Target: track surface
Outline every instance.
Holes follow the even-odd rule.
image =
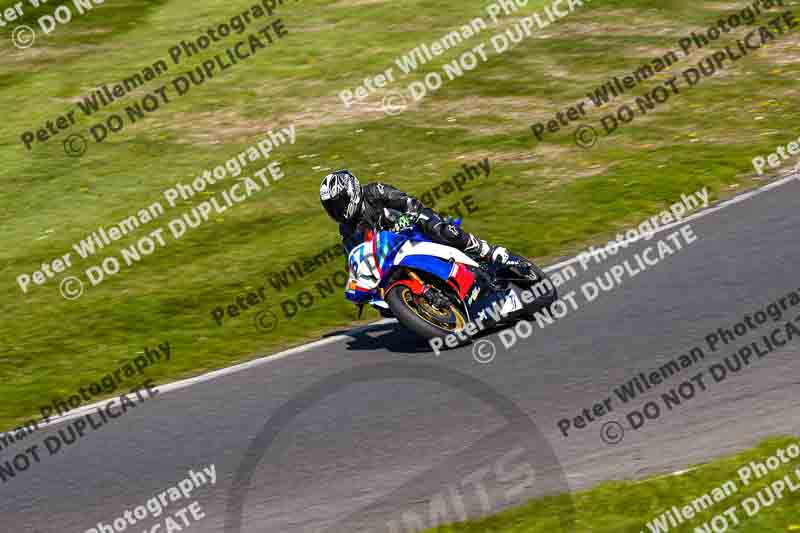
[[[549,441],[573,489],[585,488],[601,481],[669,472],[752,445],[768,435],[796,433],[800,404],[796,391],[800,369],[797,341],[636,431],[627,431],[623,442],[610,447],[599,436],[603,421],[624,421],[625,408],[564,439],[556,423],[612,395],[615,387],[703,343],[704,336],[722,326],[730,327],[744,316],[799,287],[800,245],[798,241],[800,182],[792,182],[690,223],[699,241],[637,277],[507,351],[501,348],[492,364],[477,364],[468,347],[434,357],[410,336],[388,323],[348,338],[169,393],[141,405],[117,421],[0,487],[3,530],[25,532],[83,533],[101,521],[107,523],[186,476],[187,470],[216,464],[218,484],[195,492],[208,517],[185,530],[195,532],[223,531],[226,499],[238,465],[252,440],[278,408],[305,389],[338,372],[383,362],[436,365],[474,376],[524,410]],[[492,465],[510,448],[514,437],[479,440],[502,426],[502,419],[469,394],[431,382],[408,380],[372,381],[349,387],[312,406],[289,424],[254,473],[246,501],[242,531],[314,531],[332,525],[357,509],[378,502],[370,513],[360,515],[358,522],[386,531],[386,522],[405,510],[427,509],[427,500],[449,483],[458,483],[481,462]],[[577,287],[647,245],[639,242],[624,254],[592,268],[561,290]],[[392,495],[392,491],[471,445],[462,465],[452,464]],[[765,328],[716,354],[709,354],[702,369],[769,330]],[[677,378],[629,405],[636,408],[684,380]],[[65,426],[61,423],[29,438],[28,446]],[[474,498],[466,504],[471,517],[482,511]],[[492,511],[515,501],[493,497]],[[519,496],[523,498],[548,489],[539,485]],[[0,452],[3,461],[25,445]]]

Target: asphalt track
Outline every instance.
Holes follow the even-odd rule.
[[[626,424],[623,414],[684,381],[678,378],[565,438],[556,423],[612,395],[616,386],[701,344],[705,336],[799,287],[800,182],[792,181],[691,222],[698,241],[663,262],[506,351],[501,346],[491,364],[478,364],[468,347],[443,353],[438,359],[394,324],[384,324],[279,358],[165,392],[59,454],[45,459],[0,488],[3,531],[81,533],[101,522],[107,523],[185,477],[188,470],[216,464],[218,483],[195,493],[207,516],[184,531],[223,532],[231,486],[257,434],[285,423],[272,445],[246,457],[256,464],[243,501],[242,532],[357,530],[360,525],[382,532],[406,510],[427,516],[431,499],[448,487],[460,486],[467,513],[472,517],[486,510],[476,488],[465,488],[464,478],[489,465],[480,475],[492,511],[559,486],[557,472],[537,472],[536,481],[509,497],[509,483],[491,472],[504,455],[522,442],[527,459],[517,457],[512,464],[546,465],[548,448],[554,452],[573,491],[604,481],[667,473],[750,446],[767,436],[796,433],[800,413],[798,341],[792,343],[633,432],[629,427],[620,443],[609,446],[601,437],[601,425],[612,420]],[[528,416],[537,429],[527,436],[503,429],[503,418],[467,378],[455,386],[436,379],[420,379],[401,368],[432,364],[431,376],[471,376]],[[641,242],[561,288],[562,293],[600,274],[649,243]],[[761,336],[752,335],[707,358],[699,370]],[[336,374],[344,388],[323,385],[317,400],[302,393]],[[66,426],[62,423],[44,429],[25,442],[30,445]],[[22,444],[0,453],[3,460],[26,447]],[[126,531],[143,531],[157,520],[149,520]],[[498,342],[496,333],[483,338]]]

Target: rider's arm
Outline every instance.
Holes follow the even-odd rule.
[[[400,190],[382,183],[377,183],[373,189],[373,193],[377,196],[377,199],[385,206],[409,215],[415,217],[424,209],[424,205],[420,201]]]
[[[354,224],[354,223],[339,224],[339,230],[345,252],[345,260],[347,261],[350,251],[359,244],[364,241],[364,233],[365,225],[361,223]]]

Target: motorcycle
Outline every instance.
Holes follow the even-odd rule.
[[[513,268],[499,267],[493,264],[480,264],[459,250],[430,241],[419,229],[402,217],[390,230],[366,231],[363,241],[350,251],[348,259],[349,278],[346,287],[345,298],[359,306],[359,318],[365,305],[372,305],[383,317],[394,317],[405,327],[425,339],[444,338],[468,328],[474,330],[474,322],[483,330],[532,317],[559,299],[556,288],[542,269],[531,263],[529,271],[522,273]],[[457,345],[469,343],[470,336],[457,335]],[[450,222],[456,225],[462,223],[460,218]]]

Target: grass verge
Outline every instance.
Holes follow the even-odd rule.
[[[646,532],[702,533],[728,531],[732,533],[776,533],[800,531],[800,459],[783,456],[789,461],[759,478],[749,466],[751,462],[766,463],[768,458],[792,445],[800,452],[797,438],[775,438],[764,442],[756,448],[732,456],[694,467],[681,474],[656,477],[639,481],[610,482],[573,496],[576,514],[574,531],[582,533],[635,533]],[[552,504],[547,498],[479,520],[430,529],[427,533],[555,533],[561,532],[558,514],[568,506]],[[788,475],[797,492],[792,492],[786,482],[780,496],[768,491]],[[674,513],[673,508],[691,518],[676,519],[674,528],[665,512]],[[740,477],[740,469],[750,470]]]

